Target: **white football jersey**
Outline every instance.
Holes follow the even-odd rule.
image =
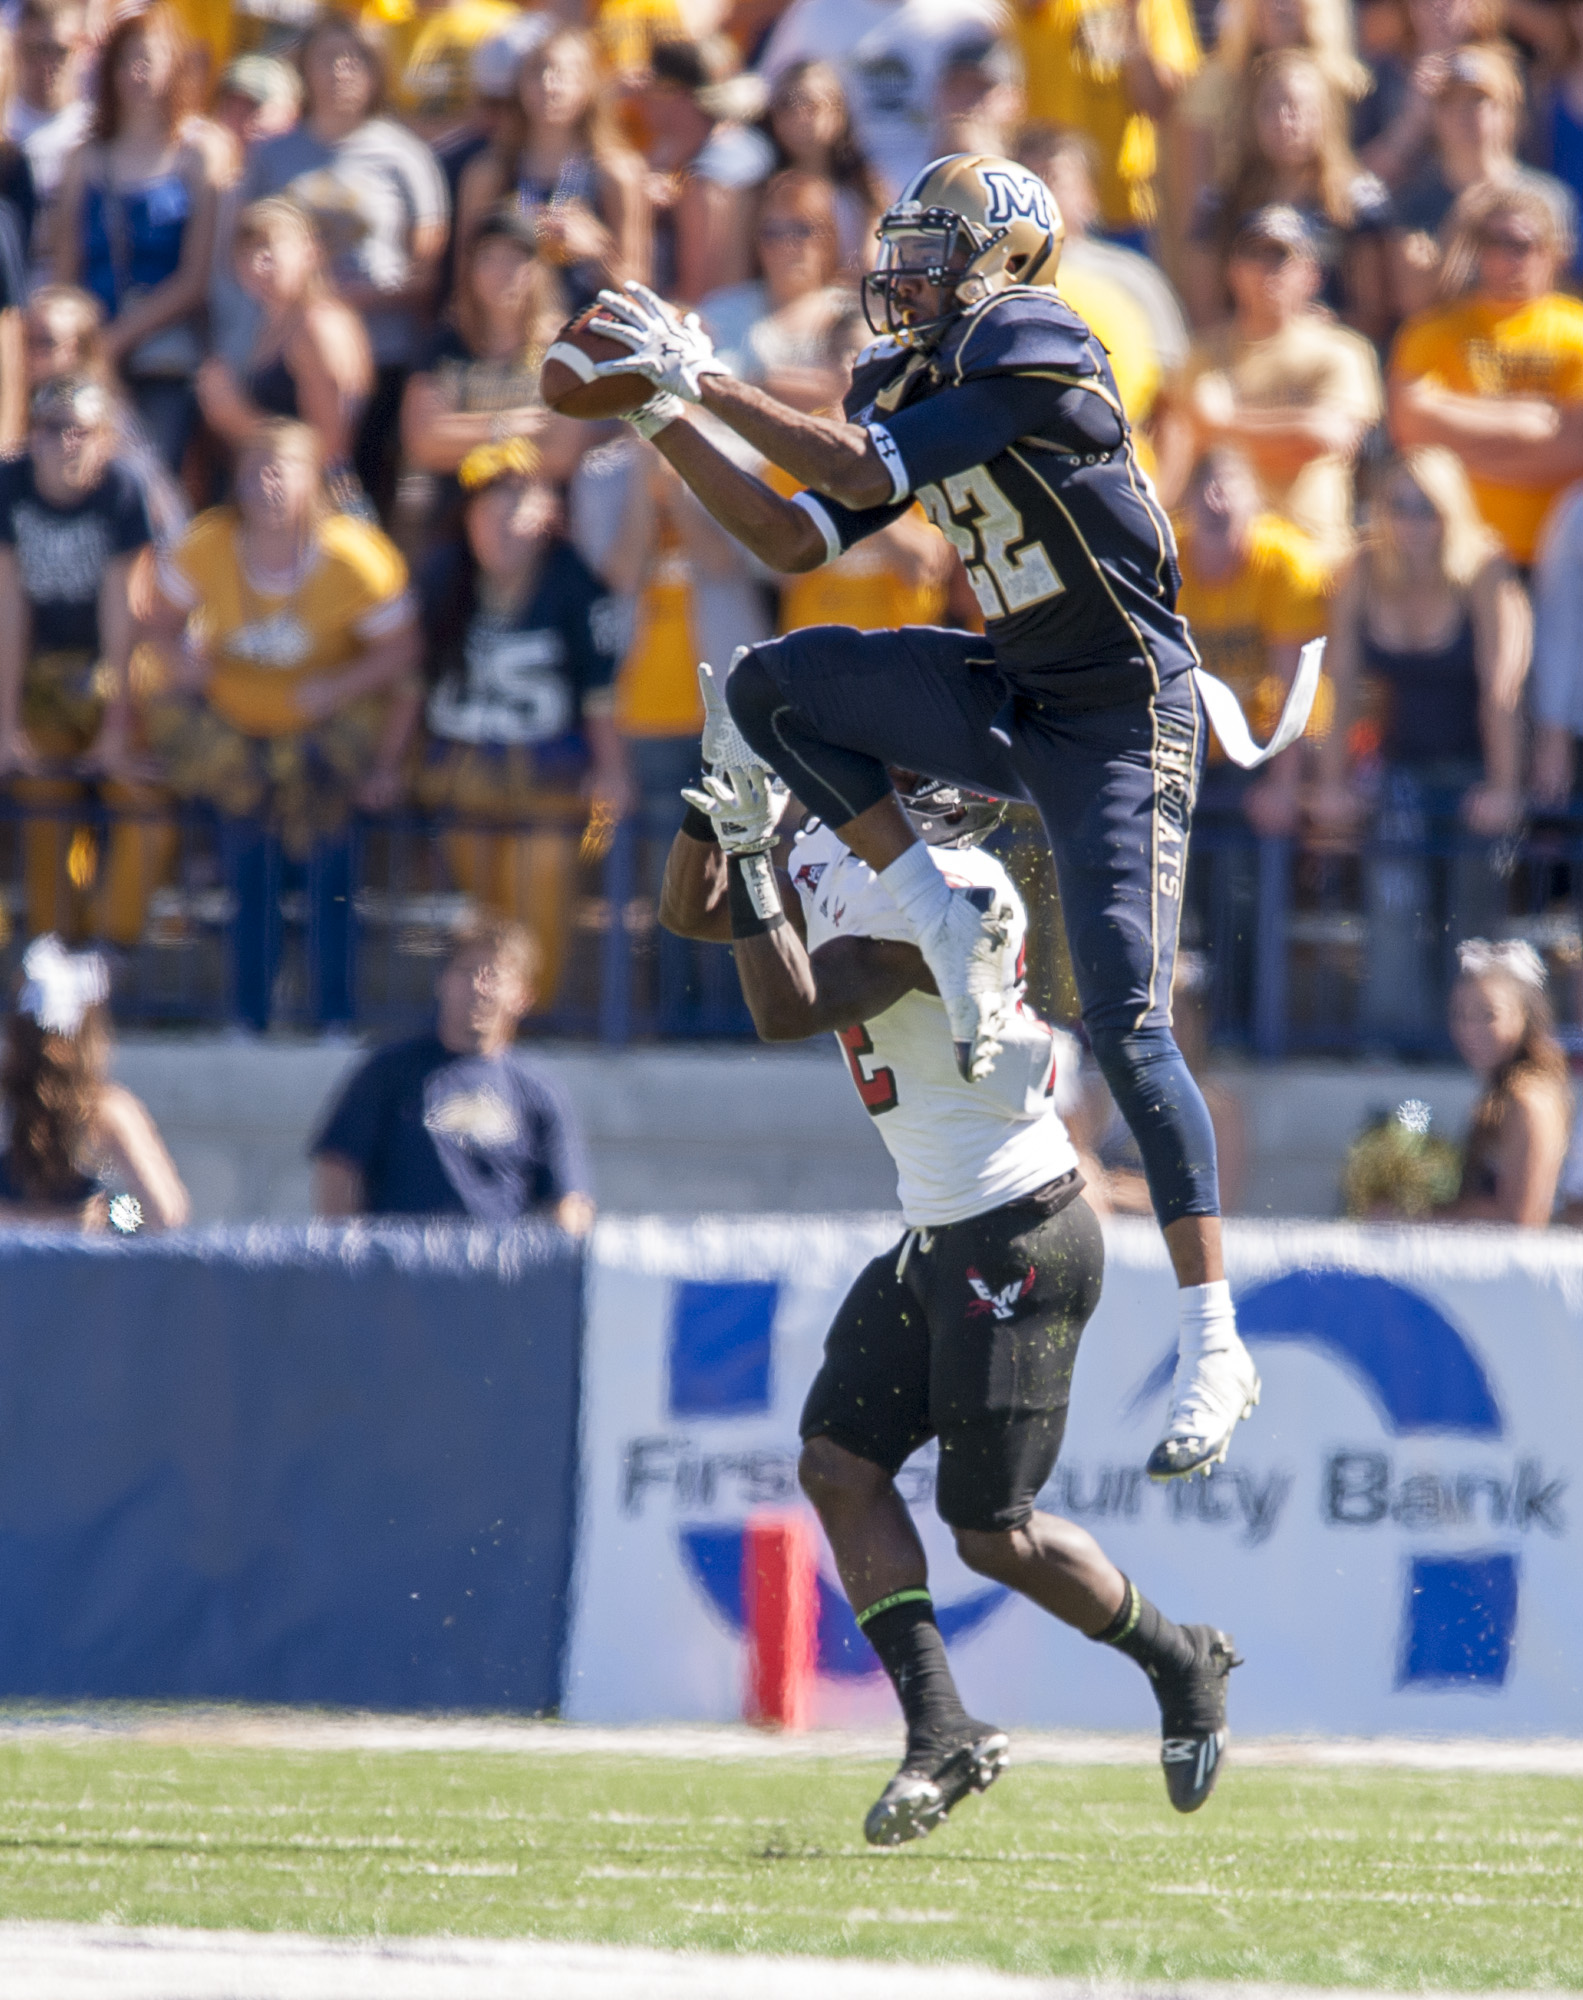
[[[983,1082],[966,1082],[958,1073],[945,1006],[936,995],[910,991],[879,1016],[837,1034],[860,1098],[875,1120],[896,1165],[902,1213],[910,1227],[938,1227],[985,1213],[1044,1185],[1077,1166],[1077,1155],[1055,1108],[1057,1055],[1066,1039],[1021,1003],[1017,972],[1026,931],[1024,906],[1001,863],[979,848],[931,848],[929,852],[948,881],[961,886],[992,886],[1010,898],[1017,915],[1007,983],[1018,995],[995,1067]],[[873,870],[821,824],[795,838],[789,869],[805,912],[809,954],[839,936],[854,936],[913,942],[911,927]]]

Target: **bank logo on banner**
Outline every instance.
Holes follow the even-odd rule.
[[[665,1363],[665,1415],[674,1429],[627,1441],[621,1503],[631,1513],[667,1488],[680,1555],[689,1580],[735,1635],[745,1623],[741,1575],[745,1517],[754,1507],[790,1505],[797,1501],[797,1418],[808,1381],[780,1379],[776,1332],[784,1287],[773,1281],[714,1282],[678,1281],[672,1286]],[[878,1658],[862,1636],[840,1586],[822,1574],[818,1578],[818,1666],[825,1675],[849,1680],[880,1671]],[[937,1606],[938,1622],[948,1642],[978,1630],[1006,1600],[1004,1588],[989,1585]],[[933,1497],[933,1454],[920,1454],[897,1479],[913,1508]],[[742,1434],[757,1420],[778,1417],[773,1441],[748,1441]]]
[[[1476,1463],[1458,1464],[1455,1440],[1500,1445],[1508,1427],[1480,1357],[1464,1333],[1431,1301],[1393,1279],[1341,1269],[1295,1270],[1251,1289],[1237,1300],[1238,1322],[1251,1350],[1298,1344],[1320,1353],[1362,1388],[1379,1416],[1384,1440],[1326,1447],[1320,1482],[1321,1515],[1326,1527],[1355,1533],[1390,1527],[1410,1533],[1395,1676],[1398,1688],[1506,1683],[1518,1618],[1521,1541],[1533,1531],[1559,1536],[1566,1527],[1560,1503],[1568,1481],[1527,1456],[1493,1468],[1486,1450]],[[1216,1472],[1212,1482],[1175,1483],[1167,1496],[1179,1516],[1240,1517],[1246,1540],[1257,1545],[1275,1532],[1292,1484],[1289,1474],[1268,1473],[1261,1484],[1234,1467]],[[1433,1438],[1443,1442],[1443,1463],[1401,1467],[1392,1440]],[[1154,1404],[1172,1380],[1175,1352],[1163,1358],[1133,1396],[1130,1414]],[[1080,1515],[1112,1511],[1103,1493],[1063,1492],[1059,1468],[1050,1501]],[[1490,1548],[1455,1555],[1412,1543],[1446,1531],[1489,1539]]]

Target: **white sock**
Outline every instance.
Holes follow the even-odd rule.
[[[879,873],[879,880],[917,933],[924,937],[940,923],[949,904],[950,890],[927,845],[920,841],[911,845],[892,863]]]
[[[1236,1319],[1228,1280],[1222,1280],[1179,1289],[1179,1353],[1201,1355],[1227,1351],[1237,1339]]]

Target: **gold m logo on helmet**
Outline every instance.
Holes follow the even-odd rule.
[[[1054,228],[1048,191],[1042,181],[1032,174],[1007,167],[984,167],[981,172],[988,196],[985,220],[990,225],[1008,225],[1017,217],[1029,219],[1048,232]]]

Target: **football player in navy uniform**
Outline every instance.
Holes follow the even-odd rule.
[[[1210,1625],[1179,1625],[1159,1612],[1080,1526],[1037,1509],[1062,1443],[1077,1343],[1099,1299],[1104,1248],[1071,1141],[1053,1103],[1058,1038],[1023,1002],[1017,965],[1027,921],[1003,864],[977,844],[1003,815],[999,803],[934,781],[903,778],[900,799],[930,865],[951,888],[988,891],[1006,911],[1011,951],[1002,964],[1002,1051],[991,1075],[977,1083],[961,1078],[946,1012],[906,919],[875,870],[815,819],[798,833],[784,871],[769,864],[779,806],[763,768],[740,767],[694,794],[668,859],[661,919],[681,935],[732,941],[744,993],[762,1039],[779,1042],[834,1031],[858,1092],[894,1159],[906,1234],[860,1273],[836,1315],[801,1418],[800,1479],[822,1520],[858,1623],[888,1670],[908,1729],[903,1762],[864,1822],[870,1843],[892,1846],[930,1832],[969,1791],[986,1789],[1007,1761],[1007,1735],[965,1711],[935,1622],[924,1549],[894,1476],[930,1437],[939,1441],[935,1502],[963,1560],[1084,1634],[1130,1655],[1148,1674],[1161,1710],[1166,1789],[1177,1811],[1197,1811],[1212,1790],[1226,1743],[1226,1680],[1236,1658],[1228,1635]]]
[[[932,162],[881,220],[877,268],[865,278],[865,308],[879,338],[856,362],[844,420],[806,415],[721,372],[703,330],[637,285],[609,294],[593,327],[630,350],[596,371],[641,373],[656,391],[632,419],[727,529],[775,571],[802,572],[832,559],[918,502],[961,553],[984,616],[985,635],[932,628],[869,632],[815,626],[754,647],[734,666],[726,692],[744,737],[807,806],[884,879],[941,991],[964,1077],[987,1075],[1004,1025],[1007,907],[997,895],[951,887],[932,864],[893,792],[886,766],[901,766],[1038,807],[1051,841],[1086,1032],[1104,1077],[1136,1138],[1180,1288],[1178,1371],[1167,1426],[1148,1463],[1156,1478],[1209,1470],[1258,1397],[1258,1378],[1239,1336],[1223,1270],[1214,1135],[1205,1103],[1171,1035],[1169,1007],[1189,824],[1205,745],[1196,653],[1175,604],[1179,578],[1172,529],[1138,461],[1104,348],[1055,290],[1063,224],[1045,184],[1012,161],[963,153]],[[785,499],[732,463],[688,417],[691,404],[722,421],[808,489]]]

